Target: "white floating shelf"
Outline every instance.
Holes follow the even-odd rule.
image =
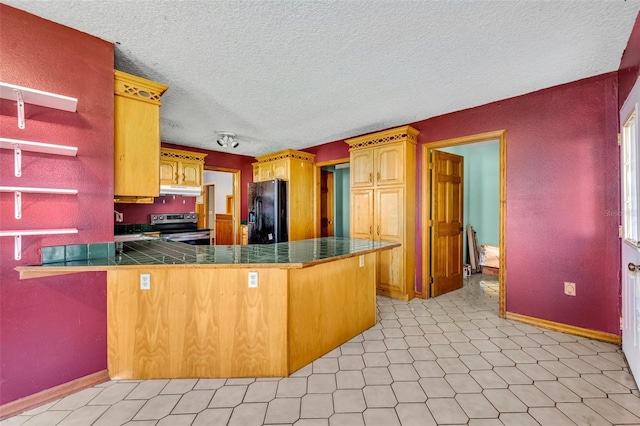
[[[21,258],[22,236],[29,235],[47,235],[70,234],[74,234],[79,232],[76,228],[66,228],[64,229],[44,229],[22,230],[0,230],[0,237],[7,236],[13,236],[15,244],[14,245],[14,260],[20,260]]]
[[[21,159],[23,150],[27,151],[66,156],[77,156],[78,147],[51,144],[40,142],[20,140],[18,139],[0,138],[0,149],[14,149],[14,174],[17,178],[21,176],[21,167],[22,163]]]
[[[16,101],[17,99],[16,91],[20,92],[24,103],[36,105],[71,112],[76,112],[78,100],[75,98],[25,87],[15,85],[3,82],[0,82],[0,98]]]
[[[15,219],[21,219],[22,213],[22,192],[31,193],[56,194],[76,195],[79,190],[71,189],[47,188],[25,187],[16,187],[0,186],[0,192],[14,192],[14,215]]]
[[[78,233],[78,230],[75,228],[65,228],[61,229],[43,229],[21,230],[0,230],[0,237],[7,236],[13,236],[36,235],[50,235],[67,234],[71,234]]]
[[[32,141],[28,141],[16,139],[0,138],[0,148],[9,149],[13,149],[18,145],[22,150],[49,154],[69,156],[77,156],[78,147],[59,145]]]
[[[79,190],[73,189],[46,188],[26,187],[16,187],[0,186],[0,192],[14,192],[16,191],[32,193],[37,193],[60,194],[77,194]]]

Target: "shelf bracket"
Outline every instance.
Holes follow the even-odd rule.
[[[21,145],[15,144],[13,145],[14,151],[14,173],[15,177],[21,177],[21,167],[22,163],[21,158],[22,150],[20,146]]]
[[[15,235],[14,238],[14,247],[15,245],[14,252],[14,259],[17,260],[21,260],[22,242],[22,236],[20,235]]]
[[[16,95],[17,103],[18,126],[21,129],[25,129],[25,120],[24,103],[21,91],[17,89],[13,89]]]
[[[22,192],[20,191],[14,191],[14,199],[15,215],[15,219],[21,219],[22,213],[22,205],[21,201],[22,197]]]

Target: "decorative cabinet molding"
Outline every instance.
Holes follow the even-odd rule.
[[[160,97],[167,90],[168,86],[115,70],[114,75],[114,167],[114,200],[137,202],[138,198],[147,199],[159,196],[160,186],[159,170],[160,152]]]
[[[314,238],[314,198],[314,167],[315,155],[305,152],[288,149],[255,158],[257,162],[253,164],[253,181],[257,182],[278,179],[289,181],[287,186],[288,232],[289,241],[293,241]]]
[[[21,130],[26,127],[24,109],[24,104],[31,104],[75,113],[78,99],[11,84],[0,82],[0,99],[15,100],[17,104],[18,126]],[[77,156],[77,147],[68,146],[16,139],[0,138],[0,149],[12,149],[14,153],[14,177],[22,177],[22,151],[68,156]],[[68,189],[37,187],[7,186],[0,186],[0,192],[14,192],[14,219],[22,219],[22,193],[75,195],[79,192],[75,189]],[[76,228],[60,229],[1,230],[0,237],[9,236],[14,237],[14,260],[20,260],[22,252],[22,235],[49,235],[78,233]]]
[[[165,148],[161,148],[160,153],[160,185],[187,186],[193,187],[196,186],[202,186],[204,165],[204,158],[208,155],[195,152]]]
[[[402,243],[401,247],[378,253],[378,272],[377,293],[405,300],[413,299],[415,282],[415,235],[416,231],[415,208],[416,179],[415,170],[417,136],[419,131],[408,126],[397,128],[345,140],[350,147],[351,187],[350,232],[352,238],[358,238]]]

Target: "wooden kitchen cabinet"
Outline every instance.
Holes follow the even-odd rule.
[[[397,128],[346,140],[350,147],[351,187],[350,208],[350,237],[393,242],[400,242],[402,246],[378,254],[377,293],[405,300],[414,298],[415,275],[415,243],[416,223],[415,214],[416,178],[415,173],[417,130],[407,126]]]
[[[288,216],[288,235],[289,241],[293,241],[314,238],[315,211],[313,207],[315,202],[314,179],[314,165],[315,155],[305,152],[288,149],[256,158],[257,162],[253,164],[253,170],[254,182],[266,181],[276,179],[282,179],[289,182],[287,186]]]
[[[194,152],[165,148],[161,148],[160,153],[160,185],[186,186],[202,186],[205,154]]]
[[[160,110],[160,97],[167,90],[168,86],[116,70],[114,74],[114,86],[115,90],[114,111],[114,198],[121,202],[131,201],[136,202],[141,199],[159,196]]]
[[[404,149],[402,145],[393,144],[393,145],[374,146],[369,148],[363,148],[359,151],[353,152],[351,156],[350,161],[352,184],[352,188],[362,187],[392,185],[402,185],[404,181]]]

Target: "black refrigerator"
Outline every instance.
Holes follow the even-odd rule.
[[[248,244],[270,244],[288,241],[287,222],[287,182],[281,179],[269,180],[271,181],[253,182],[248,184]]]

